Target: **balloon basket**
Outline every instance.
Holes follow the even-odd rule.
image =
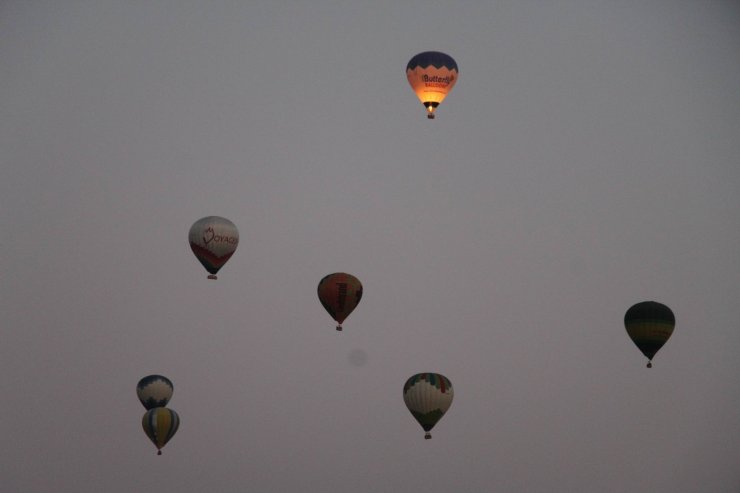
[[[161,455],[160,456],[162,455],[162,451],[160,450],[158,450],[157,455]]]
[[[208,279],[213,280],[217,280],[217,276],[212,274],[208,276]]]
[[[652,368],[653,364],[652,366],[652,362],[648,362],[646,366],[648,368]]]
[[[433,113],[428,113],[427,116],[428,119],[435,119],[435,114]]]
[[[337,331],[342,331],[343,329],[341,325],[337,325],[336,328]]]
[[[427,432],[424,437],[427,441],[428,440],[432,438],[431,434]]]

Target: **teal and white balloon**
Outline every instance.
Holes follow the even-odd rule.
[[[165,376],[153,374],[155,375],[149,375],[143,378],[138,382],[136,391],[139,399],[143,406],[148,410],[159,407],[165,407],[172,397],[174,389],[171,381]]]
[[[430,431],[447,411],[452,403],[454,393],[451,382],[445,376],[435,373],[419,373],[409,378],[403,388],[403,396],[406,406],[425,431],[425,439],[431,439]]]

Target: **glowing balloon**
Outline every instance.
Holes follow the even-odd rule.
[[[425,431],[425,439],[431,439],[430,431],[447,411],[452,403],[454,393],[451,382],[445,376],[435,373],[419,373],[409,378],[403,388],[403,396],[406,406]]]
[[[209,216],[200,219],[193,224],[189,232],[189,244],[196,257],[210,274],[208,279],[217,279],[216,274],[231,257],[237,248],[239,240],[239,234],[235,225],[227,219],[216,216]]]
[[[635,304],[627,310],[624,319],[625,327],[629,336],[649,361],[647,367],[652,368],[652,360],[655,355],[672,335],[675,325],[675,316],[669,307],[654,301],[646,301]]]
[[[342,329],[342,323],[356,307],[360,301],[363,293],[363,289],[362,285],[358,279],[350,274],[342,273],[335,273],[326,276],[319,282],[317,290],[319,299],[321,303],[327,311],[338,324],[336,328],[340,332]]]
[[[144,407],[148,410],[158,407],[165,407],[173,395],[173,384],[168,378],[160,375],[150,375],[143,378],[138,382],[136,391],[139,399]]]
[[[145,433],[158,449],[157,455],[161,455],[161,450],[175,434],[179,428],[180,420],[178,414],[174,411],[167,408],[159,407],[150,410],[145,413],[142,418],[142,425]]]
[[[434,111],[450,92],[458,79],[458,66],[454,59],[448,55],[440,52],[429,51],[417,54],[407,64],[406,73],[409,83],[419,99],[427,110],[427,117],[432,120],[435,116]]]

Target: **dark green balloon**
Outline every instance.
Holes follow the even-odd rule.
[[[675,317],[672,311],[666,305],[653,301],[646,301],[635,304],[627,310],[624,319],[625,327],[629,336],[641,352],[651,361],[654,357],[672,335],[675,325]],[[648,367],[652,366],[650,361]]]

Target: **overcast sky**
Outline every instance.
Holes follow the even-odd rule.
[[[14,492],[451,492],[738,492],[740,488],[740,329],[740,4],[732,1],[629,0],[485,1],[219,1],[0,1],[0,249],[2,325],[0,329],[0,475],[3,491]],[[430,49],[449,53],[461,69],[458,83],[430,121],[406,80],[405,65],[413,55]],[[175,382],[170,407],[180,414],[181,428],[159,456],[142,429],[136,382],[154,372]],[[427,440],[402,401],[402,385],[412,373],[442,372],[455,386],[453,405]],[[676,330],[650,369],[623,329],[624,311],[644,299],[662,302],[676,313]],[[240,248],[212,282],[187,245],[192,222],[206,215],[225,216],[240,228]],[[324,274],[349,271],[364,283],[364,297],[339,334],[316,297],[316,286]]]

